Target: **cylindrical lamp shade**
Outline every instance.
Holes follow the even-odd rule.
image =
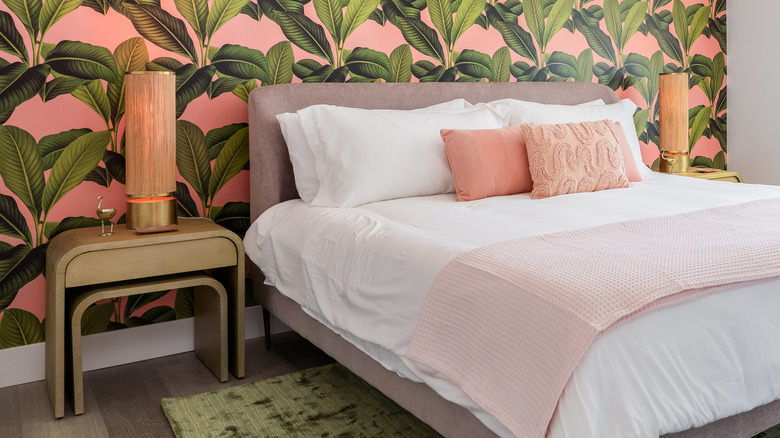
[[[688,73],[665,73],[659,75],[659,124],[661,153],[659,170],[671,173],[680,173],[688,171]]]
[[[131,72],[125,76],[126,93],[125,102],[125,123],[126,193],[128,197],[135,197],[161,196],[176,192],[176,127],[175,74],[171,72]]]

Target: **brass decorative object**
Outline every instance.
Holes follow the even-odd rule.
[[[142,233],[150,233],[168,231],[177,229],[177,202],[174,195],[176,190],[176,124],[176,98],[175,94],[176,78],[172,72],[157,72],[135,71],[127,74],[125,78],[126,84],[125,116],[126,126],[126,164],[127,228]]]
[[[114,228],[114,224],[111,220],[116,214],[117,210],[112,208],[108,209],[101,208],[103,199],[103,195],[98,195],[98,204],[96,212],[99,219],[101,219],[101,236],[109,236],[113,234]],[[110,225],[110,231],[106,234],[105,227],[105,223],[107,219]]]
[[[687,171],[689,166],[688,135],[689,128],[688,123],[688,73],[664,73],[659,75],[659,110],[660,152],[659,171],[669,173],[683,173]]]

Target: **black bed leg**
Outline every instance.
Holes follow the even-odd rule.
[[[270,319],[270,313],[267,309],[263,308],[262,310],[263,318],[264,333],[265,341],[265,346],[267,350],[270,350],[271,346]]]

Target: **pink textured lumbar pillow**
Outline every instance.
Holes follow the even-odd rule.
[[[590,192],[608,189],[628,187],[629,182],[626,176],[622,150],[615,123],[603,120],[595,122],[570,123],[547,125],[521,125],[526,142],[531,177],[533,181],[532,199],[537,199],[571,193]]]
[[[445,144],[445,149],[452,173],[458,201],[469,201],[494,196],[498,196],[529,192],[533,188],[528,166],[528,161],[521,126],[502,129],[467,130],[441,129],[441,135]]]

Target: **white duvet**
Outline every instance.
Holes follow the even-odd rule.
[[[302,305],[303,309],[392,370],[412,380],[424,381],[445,398],[465,406],[500,436],[511,436],[503,426],[479,408],[444,377],[404,357],[429,288],[439,271],[453,258],[466,251],[499,241],[632,219],[666,215],[780,196],[780,187],[728,183],[657,174],[643,174],[644,180],[627,188],[533,200],[526,194],[457,203],[453,194],[383,201],[354,208],[316,208],[297,200],[285,202],[268,210],[251,226],[244,241],[246,253],[266,274],[267,282]],[[615,328],[595,341],[567,385],[549,429],[548,437],[654,437],[695,427],[748,410],[780,397],[780,284],[780,280],[747,283],[703,299],[654,312]]]

